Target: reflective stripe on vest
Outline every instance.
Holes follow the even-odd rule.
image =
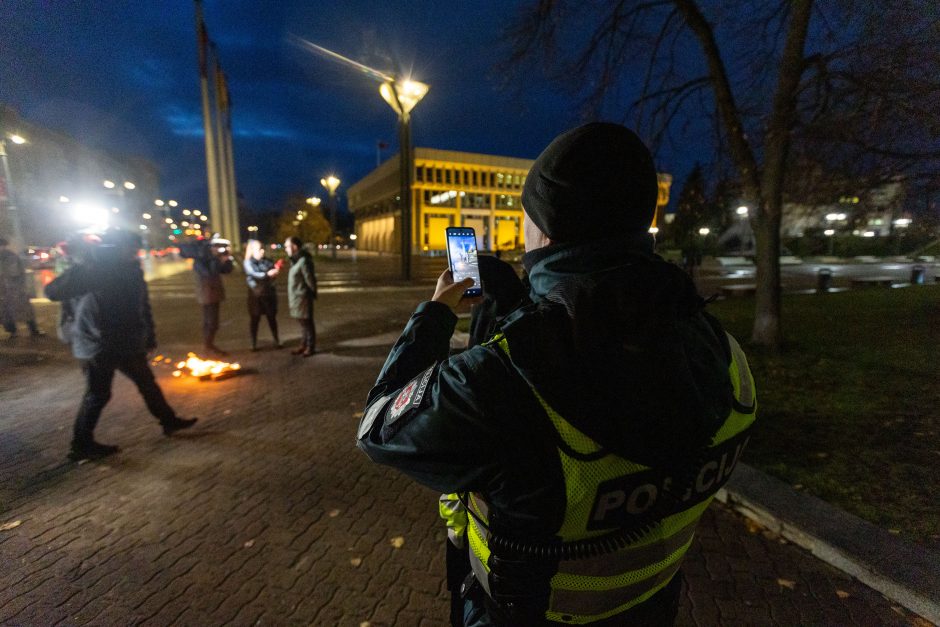
[[[571,624],[583,624],[614,616],[646,600],[667,585],[678,569],[692,541],[698,521],[720,486],[730,475],[746,443],[746,430],[754,422],[756,407],[754,384],[744,353],[729,334],[732,357],[729,373],[734,389],[734,404],[731,412],[714,437],[709,450],[712,455],[699,471],[693,486],[682,497],[681,502],[689,501],[689,506],[654,523],[649,530],[624,548],[602,555],[562,561],[551,581],[551,595],[545,616],[548,620]],[[557,534],[565,543],[609,534],[612,528],[611,521],[626,520],[651,508],[663,486],[648,478],[656,474],[648,467],[602,451],[602,447],[563,418],[533,389],[534,393],[571,455],[559,446],[558,451],[565,479],[566,507],[563,523]],[[491,596],[488,573],[489,549],[488,506],[480,495],[471,493],[468,503],[476,517],[470,515],[468,527],[471,565],[477,579]],[[491,341],[509,356],[508,341],[501,334]]]

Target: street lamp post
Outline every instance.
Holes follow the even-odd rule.
[[[6,149],[6,137],[0,137],[0,160],[2,164],[3,177],[5,184],[5,189],[0,189],[0,192],[5,192],[5,203],[6,209],[2,226],[11,228],[12,249],[20,250],[26,245],[23,241],[18,209],[16,205],[14,187],[12,182]],[[24,144],[26,140],[18,135],[10,135],[9,139],[15,144]]]
[[[320,180],[321,184],[328,190],[329,196],[330,226],[330,246],[332,259],[336,259],[336,203],[335,192],[341,181],[336,176],[331,174],[327,177]]]
[[[294,43],[332,60],[342,63],[381,81],[380,94],[396,113],[399,119],[400,164],[400,191],[401,261],[402,279],[411,280],[411,220],[412,204],[411,200],[412,166],[413,155],[411,147],[410,112],[426,94],[429,88],[427,84],[409,79],[401,79],[395,75],[377,70],[308,41],[295,37]]]
[[[419,81],[407,80],[388,80],[381,85],[380,94],[398,115],[399,129],[400,159],[400,217],[401,263],[402,279],[408,281],[411,277],[411,232],[412,200],[413,152],[411,144],[410,112],[427,93],[429,86]]]

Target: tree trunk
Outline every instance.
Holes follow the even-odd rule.
[[[781,290],[779,257],[781,251],[780,238],[781,216],[780,198],[773,207],[774,200],[759,200],[754,221],[756,260],[756,278],[755,315],[751,339],[752,343],[773,348],[779,347],[782,337],[781,314]]]
[[[780,233],[783,199],[783,188],[796,106],[797,92],[804,67],[804,50],[813,0],[793,0],[791,4],[791,20],[781,58],[778,80],[764,142],[764,166],[761,173],[760,198],[756,214],[756,280],[755,317],[751,340],[755,344],[776,348],[782,343],[780,262]]]

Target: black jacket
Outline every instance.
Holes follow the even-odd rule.
[[[265,257],[258,259],[251,257],[244,261],[243,267],[246,277],[246,281],[249,288],[256,296],[271,296],[275,294],[275,279],[266,274],[275,267],[275,262]]]
[[[66,321],[68,339],[75,357],[82,359],[91,359],[103,352],[115,355],[129,355],[145,353],[157,345],[147,286],[139,262],[114,257],[113,248],[102,246],[96,251],[94,260],[71,267],[46,286],[45,293],[50,300],[68,302],[71,319]]]
[[[670,473],[681,471],[708,442],[731,411],[733,388],[728,373],[730,356],[724,334],[717,322],[703,313],[704,304],[686,274],[651,253],[651,241],[643,238],[580,245],[557,245],[534,251],[523,258],[529,275],[531,303],[510,314],[500,325],[511,350],[511,359],[493,344],[479,345],[448,359],[448,344],[458,318],[445,305],[429,301],[420,305],[392,350],[369,396],[358,434],[358,446],[374,461],[396,467],[425,485],[443,493],[479,491],[489,505],[492,532],[536,542],[554,540],[565,512],[565,483],[557,446],[557,435],[532,389],[574,426],[612,452]]]

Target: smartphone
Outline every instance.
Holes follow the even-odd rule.
[[[468,276],[474,280],[474,285],[464,292],[464,297],[474,297],[482,295],[482,284],[480,276],[475,233],[472,227],[448,227],[445,231],[446,237],[448,261],[455,282],[459,282]]]

